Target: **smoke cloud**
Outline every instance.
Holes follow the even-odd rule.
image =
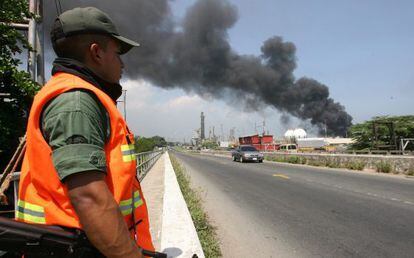
[[[233,51],[228,41],[228,31],[236,22],[238,18],[237,8],[226,0],[199,0],[187,10],[182,22],[176,24],[167,0],[128,0],[118,1],[116,6],[113,1],[105,1],[79,1],[63,2],[64,10],[79,6],[95,6],[108,13],[118,26],[121,32],[140,42],[141,46],[123,57],[128,77],[145,79],[162,88],[179,88],[205,96],[209,96],[226,100],[229,104],[238,105],[247,110],[258,110],[266,106],[271,106],[280,111],[310,122],[324,132],[326,126],[329,135],[345,135],[347,129],[351,124],[352,118],[339,103],[330,98],[328,87],[313,79],[307,78],[294,79],[293,71],[296,67],[295,45],[277,36],[271,37],[262,44],[260,56],[240,55]],[[45,14],[54,14],[45,17],[46,31],[48,31],[56,13],[51,4],[45,9]]]

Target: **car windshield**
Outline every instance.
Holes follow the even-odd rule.
[[[254,147],[250,146],[245,146],[240,148],[242,149],[240,150],[245,151],[257,151]]]

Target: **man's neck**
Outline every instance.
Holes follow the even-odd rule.
[[[65,58],[56,58],[53,64],[52,75],[56,74],[58,72],[63,72],[72,74],[79,77],[88,82],[92,84],[102,90],[111,97],[114,102],[122,95],[122,86],[119,84],[107,82],[95,73],[88,67],[83,63],[73,59]]]

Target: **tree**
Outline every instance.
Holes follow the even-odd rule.
[[[157,136],[153,136],[152,138],[156,147],[165,147],[167,146],[167,142],[166,141],[163,137]]]
[[[136,137],[135,140],[135,149],[137,153],[138,153],[155,150],[154,149],[154,148],[159,147],[163,147],[167,146],[167,143],[163,137],[157,136],[155,136],[150,138],[142,137]]]
[[[373,149],[372,142],[374,136],[373,129],[373,125],[374,121],[383,122],[393,122],[395,127],[395,135],[397,140],[397,144],[400,144],[400,139],[405,138],[414,138],[414,116],[382,116],[380,117],[375,117],[371,120],[358,124],[356,124],[350,127],[349,132],[350,137],[354,139],[355,143],[351,145],[351,148],[356,150],[367,149]],[[378,134],[379,138],[380,144],[387,144],[390,139],[389,132],[388,128],[384,125],[380,124],[377,129]],[[405,150],[414,150],[414,144],[410,143]]]
[[[28,1],[24,0],[2,0],[0,3],[0,34],[0,125],[0,169],[7,163],[18,144],[18,138],[24,135],[26,128],[26,122],[32,99],[40,86],[32,80],[27,72],[18,70],[18,67],[21,62],[16,56],[21,53],[25,49],[30,49],[30,45],[21,33],[6,23],[21,23],[25,20],[34,17],[29,12]]]

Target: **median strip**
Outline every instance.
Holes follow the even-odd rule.
[[[201,199],[198,194],[195,190],[191,189],[190,184],[189,176],[185,174],[185,169],[178,161],[173,155],[170,155],[171,162],[174,170],[176,174],[177,179],[184,198],[186,202],[190,213],[199,238],[205,257],[221,257],[221,252],[217,235],[215,227],[209,223],[207,214],[203,211],[201,203]]]

